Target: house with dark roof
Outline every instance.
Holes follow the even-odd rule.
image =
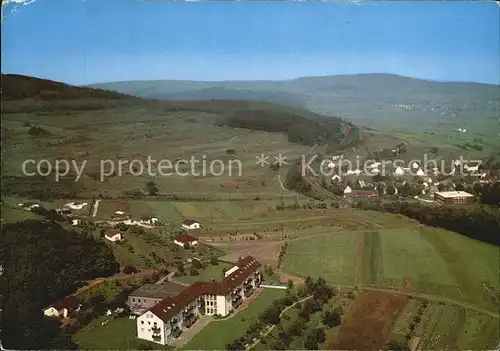
[[[43,310],[44,315],[48,317],[66,318],[73,313],[79,311],[81,305],[78,299],[74,295],[70,295],[58,301],[52,305],[44,309]]]
[[[189,246],[196,246],[198,243],[198,239],[190,235],[186,234],[181,234],[174,239],[174,243],[182,247],[185,247],[186,244],[189,244]]]
[[[173,297],[167,297],[137,318],[137,332],[138,338],[165,345],[170,343],[180,336],[184,331],[193,325],[200,315],[215,315],[226,316],[240,306],[244,300],[251,296],[255,289],[260,285],[262,278],[260,270],[261,264],[252,257],[248,256],[239,260],[222,281],[198,282],[189,286]]]
[[[194,220],[191,220],[187,219],[182,222],[181,228],[188,230],[198,229],[201,227],[199,222]]]

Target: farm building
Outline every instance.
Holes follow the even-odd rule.
[[[65,318],[74,312],[78,312],[80,308],[81,304],[75,296],[70,295],[61,300],[58,301],[54,304],[44,309],[43,310],[44,315],[48,317]]]
[[[195,229],[199,229],[200,228],[200,224],[198,221],[192,220],[184,220],[182,223],[181,227],[184,229],[189,230]]]
[[[434,193],[434,197],[435,201],[440,203],[449,205],[456,204],[470,204],[474,202],[474,197],[473,195],[463,191],[446,191],[444,192],[438,192]]]
[[[105,233],[105,238],[110,241],[113,242],[119,242],[123,239],[121,234],[120,231],[115,230],[111,230]]]
[[[189,244],[191,246],[195,246],[199,243],[198,242],[197,238],[194,237],[186,234],[183,234],[178,236],[174,239],[174,243],[182,247],[183,247],[187,244]]]

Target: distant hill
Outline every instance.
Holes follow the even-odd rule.
[[[285,133],[291,142],[312,145],[316,143],[327,144],[333,147],[352,145],[359,140],[355,136],[359,135],[355,126],[337,117],[325,117],[298,107],[294,95],[283,93],[266,93],[251,91],[235,91],[222,88],[210,88],[192,91],[188,94],[176,93],[152,94],[145,99],[107,90],[111,88],[106,84],[105,89],[90,87],[77,87],[58,82],[19,75],[2,75],[2,87],[4,102],[3,113],[17,113],[44,112],[54,114],[63,114],[69,110],[105,109],[118,106],[125,107],[129,104],[146,104],[150,107],[161,109],[164,113],[187,111],[205,112],[219,117],[214,120],[216,124],[249,129]],[[289,101],[287,106],[265,101],[266,99],[284,101]],[[176,101],[166,101],[158,100],[160,96],[172,98]],[[220,99],[230,95],[232,99]],[[192,101],[188,98],[197,99]]]
[[[56,112],[78,110],[97,110],[111,107],[137,100],[137,98],[114,91],[109,91],[102,89],[96,88],[72,86],[64,83],[16,74],[2,74],[1,79],[2,103],[3,101],[2,113],[12,113],[21,112],[25,113],[34,112]]]
[[[97,88],[71,86],[64,83],[43,79],[21,75],[13,74],[1,74],[2,99],[7,101],[12,100],[17,100],[31,98],[45,100],[66,100],[87,98],[108,99],[124,99],[132,97],[114,91],[108,91]]]
[[[246,96],[251,100],[255,99],[306,108],[315,113],[338,116],[362,123],[386,125],[388,121],[402,122],[407,126],[414,123],[416,127],[422,127],[422,122],[440,119],[457,119],[459,124],[470,119],[491,119],[498,115],[500,108],[500,86],[477,83],[435,82],[389,74],[358,74],[315,77],[307,77],[284,81],[228,81],[214,82],[174,81],[168,80],[115,82],[92,85],[94,87],[103,88],[143,97],[153,97],[167,100],[174,99],[188,99],[194,97],[198,99],[240,99]]]

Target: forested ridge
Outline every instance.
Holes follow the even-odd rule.
[[[66,230],[60,224],[49,221],[31,220],[3,225],[1,231],[1,263],[4,271],[1,277],[3,301],[2,332],[1,338],[4,347],[12,349],[74,349],[71,339],[60,327],[59,321],[45,318],[41,309],[74,292],[88,280],[111,275],[119,272],[119,265],[115,260],[111,249],[104,244],[95,241],[91,236]]]

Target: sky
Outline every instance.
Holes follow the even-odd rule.
[[[22,6],[13,14],[7,7],[2,25],[2,73],[15,73],[50,79],[78,85],[112,81],[169,79],[182,80],[280,80],[308,76],[366,73],[390,73],[425,79],[445,81],[469,81],[500,84],[500,6],[492,2],[370,2],[366,3],[249,1],[229,2],[166,2],[150,0],[37,0],[28,6]]]

